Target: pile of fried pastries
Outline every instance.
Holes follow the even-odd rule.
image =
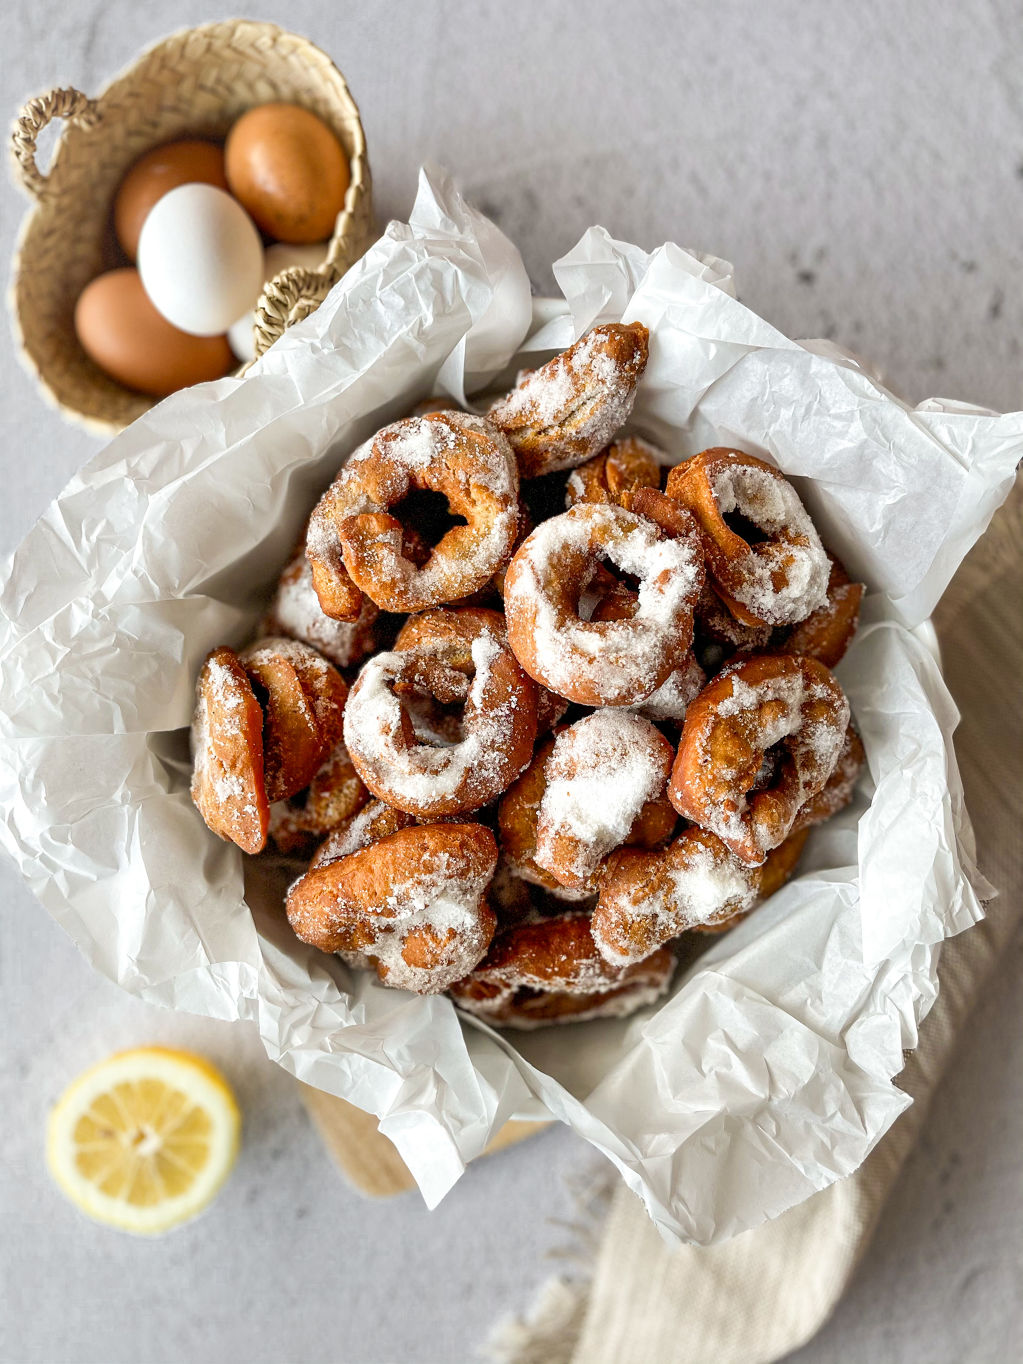
[[[791,877],[810,829],[849,803],[864,756],[844,692],[832,673],[856,629],[862,589],[827,552],[794,487],[772,466],[742,451],[714,447],[678,463],[637,435],[623,434],[648,357],[648,329],[638,323],[599,325],[477,416],[429,401],[356,449],[312,512],[303,540],[283,572],[255,641],[240,652],[221,646],[208,655],[197,683],[192,798],[210,830],[252,855],[267,850],[301,862],[285,906],[297,937],[396,988],[427,994],[446,991],[461,1008],[499,1026],[524,1027],[627,1014],[666,992],[683,945],[734,925]]]

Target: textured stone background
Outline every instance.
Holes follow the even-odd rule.
[[[829,336],[869,357],[912,400],[936,393],[1007,408],[1023,403],[1023,232],[1023,6],[1004,0],[947,5],[910,3],[667,4],[411,3],[292,4],[255,10],[312,37],[335,56],[363,109],[380,218],[406,216],[422,159],[439,159],[520,245],[537,289],[551,287],[550,263],[594,221],[649,247],[669,238],[733,259],[744,300],[792,336]],[[599,1171],[591,1151],[561,1129],[474,1168],[433,1215],[412,1194],[385,1204],[366,1204],[335,1176],[289,1082],[246,1029],[165,1014],[139,1004],[93,974],[2,863],[4,1029],[1,1356],[15,1364],[130,1364],[224,1359],[447,1362],[468,1359],[500,1312],[523,1307],[556,1263],[544,1257],[566,1239],[552,1219],[573,1216],[565,1179]],[[973,1016],[922,1142],[905,1171],[855,1286],[824,1333],[797,1356],[800,1363],[1003,1364],[1019,1337],[1023,1071],[1013,1055],[1021,1036],[1019,945]],[[206,1218],[163,1241],[142,1244],[84,1223],[47,1183],[41,1139],[47,1107],[77,1070],[114,1048],[152,1040],[194,1045],[214,1057],[237,1086],[246,1116],[246,1144],[236,1175]],[[93,93],[141,47],[179,25],[215,18],[206,5],[34,1],[5,16],[2,107],[12,117],[24,97],[64,83]],[[0,504],[0,552],[9,552],[97,442],[63,424],[39,400],[4,334],[1,373],[4,491]],[[2,255],[9,259],[24,201],[7,185],[0,192]]]

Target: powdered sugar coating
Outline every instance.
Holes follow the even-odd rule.
[[[663,853],[625,853],[612,858],[591,923],[592,936],[603,958],[618,967],[640,960],[682,932],[701,926],[718,925],[749,911],[758,899],[759,872],[737,859],[721,841],[703,830],[687,829]]]
[[[729,581],[728,592],[758,618],[776,627],[801,621],[825,601],[830,565],[818,534],[796,491],[789,482],[762,468],[741,462],[719,469],[711,478],[714,496],[722,517],[738,511],[773,539],[754,546],[739,578]]]
[[[382,608],[393,611],[416,611],[465,597],[479,590],[508,561],[518,528],[518,471],[514,453],[505,437],[483,417],[451,411],[404,419],[385,428],[354,452],[313,512],[307,531],[306,551],[315,573],[345,573]],[[414,488],[439,491],[468,523],[449,529],[420,566],[406,557],[401,523],[388,513]]]
[[[807,657],[755,656],[725,668],[692,704],[684,726],[670,786],[670,797],[678,812],[717,834],[742,860],[757,865],[787,837],[800,808],[823,788],[837,763],[849,720],[849,703],[835,679],[823,665]],[[765,789],[759,789],[766,754],[781,745],[784,757]]]
[[[438,993],[471,971],[485,953],[497,922],[483,899],[496,865],[496,847],[491,833],[477,824],[455,824],[405,828],[347,856],[315,866],[292,886],[287,899],[288,920],[299,937],[327,951],[368,954],[385,984],[422,993]]]
[[[472,997],[459,991],[454,1000],[460,1008],[498,1027],[527,1031],[560,1024],[580,1023],[600,1019],[625,1018],[654,1003],[664,995],[670,983],[673,962],[659,963],[637,980],[631,979],[595,992],[541,991],[524,1000],[517,988],[507,984],[488,997]],[[548,1008],[561,995],[567,995],[574,1005],[561,1012]]]
[[[208,827],[220,837],[233,841],[246,852],[259,852],[264,845],[270,816],[264,783],[262,730],[263,714],[240,662],[232,650],[223,646],[208,655],[196,684],[196,703],[190,735],[193,758],[191,797]]]
[[[568,886],[585,886],[608,853],[625,842],[644,805],[663,794],[673,761],[673,748],[647,719],[624,711],[600,710],[576,722],[557,737],[545,768],[546,785],[538,811],[536,858],[538,865]]]
[[[859,776],[865,761],[865,753],[862,742],[852,722],[848,726],[838,758],[827,782],[818,794],[810,799],[800,808],[793,826],[793,832],[810,827],[831,818],[846,806],[852,799]]]
[[[570,887],[561,885],[553,875],[539,866],[535,860],[537,828],[540,805],[545,788],[545,765],[554,747],[554,738],[548,737],[539,742],[527,768],[502,797],[498,807],[498,823],[502,851],[510,873],[531,885],[539,887],[556,898],[571,903],[577,903],[593,897],[597,886],[585,885]]]
[[[640,965],[621,968],[612,966],[599,955],[590,932],[589,915],[570,912],[511,927],[496,937],[488,954],[469,978],[451,990],[459,1006],[498,1025],[522,1028],[600,1017],[624,1017],[663,994],[670,981],[674,964],[669,953],[659,954]]]
[[[385,802],[377,800],[370,802],[347,820],[342,827],[330,833],[319,846],[310,864],[310,869],[325,865],[360,851],[401,828],[410,827],[415,823],[413,817],[387,806]]]
[[[323,611],[313,585],[311,566],[303,549],[284,570],[263,624],[263,633],[288,636],[311,646],[341,669],[351,667],[371,652],[375,644],[373,627],[380,610],[369,598],[365,598],[358,619],[352,623],[334,620]]]
[[[317,843],[346,821],[370,799],[369,793],[357,775],[343,742],[338,742],[325,760],[307,788],[290,799],[275,802],[270,808],[269,836],[278,851],[286,855],[307,857]]]
[[[534,477],[583,463],[607,445],[632,412],[638,380],[647,362],[648,330],[639,324],[607,324],[593,328],[574,345],[538,369],[521,374],[514,390],[491,407],[488,417],[506,433],[518,455],[524,477]]]
[[[410,813],[430,817],[476,809],[498,796],[527,764],[535,732],[535,690],[521,686],[519,669],[504,641],[485,629],[472,641],[471,652],[475,673],[469,686],[460,742],[437,747],[422,741],[393,686],[397,682],[415,683],[421,651],[417,648],[380,654],[367,661],[352,691],[345,712],[345,741],[360,776],[373,793]]]
[[[526,670],[547,688],[581,704],[626,706],[647,699],[666,679],[687,653],[692,637],[692,610],[703,583],[702,558],[691,540],[666,537],[648,520],[614,505],[581,504],[539,526],[526,540],[512,560],[506,579],[505,605],[510,643]],[[592,622],[579,617],[579,600],[600,563],[608,562],[639,580],[636,614],[629,619]]]
[[[411,876],[407,882],[394,888],[387,900],[387,909],[394,912],[390,923],[374,942],[371,954],[376,958],[378,973],[388,986],[420,993],[439,993],[471,971],[485,953],[493,932],[493,919],[478,912],[492,872],[467,874],[461,865],[442,853]],[[409,946],[414,938],[430,959],[428,966],[418,962]]]
[[[669,723],[679,726],[683,723],[688,707],[707,683],[707,676],[694,654],[690,651],[681,667],[673,671],[661,686],[646,699],[630,709],[649,720],[658,723]]]

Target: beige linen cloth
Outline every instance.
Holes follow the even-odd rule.
[[[940,997],[922,1026],[920,1044],[908,1057],[897,1083],[915,1100],[857,1173],[760,1227],[711,1249],[665,1246],[633,1192],[618,1183],[600,1237],[592,1281],[582,1285],[554,1279],[544,1288],[527,1319],[500,1324],[487,1350],[499,1364],[757,1364],[778,1360],[810,1339],[832,1313],[869,1243],[884,1203],[926,1117],[928,1102],[985,979],[1023,918],[1023,772],[1018,678],[1023,674],[1023,483],[1019,483],[964,564],[935,614],[946,680],[963,716],[955,748],[976,833],[979,864],[1000,891],[983,922],[947,943],[940,960]],[[395,1193],[411,1183],[393,1147],[375,1132],[375,1120],[326,1095],[307,1090],[307,1103],[328,1145],[349,1176],[369,1193]],[[510,1124],[500,1144],[528,1135],[530,1124]]]

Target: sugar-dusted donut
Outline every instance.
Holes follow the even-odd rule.
[[[675,669],[655,692],[634,708],[639,715],[660,724],[669,724],[678,728],[682,726],[689,706],[706,684],[707,676],[691,650],[686,656],[679,668]]]
[[[603,876],[599,900],[592,914],[591,931],[599,952],[612,964],[622,966],[643,959],[683,932],[717,933],[726,930],[745,917],[756,904],[778,890],[793,873],[808,832],[791,833],[758,868],[741,862],[715,834],[691,824],[664,850],[656,853],[622,848],[610,856]]]
[[[681,727],[689,704],[706,685],[707,676],[694,651],[690,650],[679,665],[655,691],[642,701],[624,709],[632,710],[652,721]],[[634,617],[638,604],[637,594],[602,570],[590,585],[588,595],[596,598],[596,604],[587,603],[585,617],[593,621],[626,620]],[[583,613],[582,601],[579,610]]]
[[[830,570],[825,601],[803,621],[790,629],[776,631],[773,646],[776,651],[813,656],[829,668],[834,668],[844,655],[856,631],[864,585],[852,582],[842,564],[833,556],[829,554]]]
[[[536,862],[537,830],[540,804],[546,787],[545,765],[553,750],[555,739],[550,736],[538,742],[531,761],[523,773],[509,787],[498,803],[499,842],[509,873],[526,882],[540,887],[557,898],[570,901],[582,901],[596,893],[596,884],[573,888],[561,885],[555,877]]]
[[[582,464],[606,446],[631,413],[637,384],[647,364],[649,332],[641,323],[599,325],[586,334],[570,348],[536,370],[523,372],[515,388],[491,407],[488,418],[505,433],[517,455],[522,476],[528,479]]]
[[[247,647],[239,656],[263,711],[263,758],[266,793],[269,802],[284,800],[308,786],[341,737],[347,686],[337,670],[310,646],[285,637],[266,637]]]
[[[359,851],[402,829],[417,825],[414,817],[396,809],[379,800],[371,800],[328,834],[315,852],[310,863],[311,870]]]
[[[537,861],[538,826],[541,806],[547,786],[546,765],[554,750],[556,735],[539,741],[529,766],[509,788],[498,803],[497,818],[500,845],[509,873],[540,889],[558,901],[581,902],[592,898],[598,890],[601,868],[598,863],[591,874],[573,884],[566,884]],[[677,821],[675,813],[666,798],[659,796],[643,804],[622,841],[633,846],[652,848],[662,846],[670,836]]]
[[[287,916],[298,938],[326,952],[359,953],[372,958],[378,974],[386,985],[426,994],[438,993],[469,973],[485,954],[497,922],[484,897],[496,865],[497,851],[492,833],[481,825],[469,823],[419,826],[401,829],[357,851],[317,865],[294,883],[287,896]]]
[[[269,838],[279,852],[288,856],[309,857],[320,842],[334,831],[342,827],[370,801],[370,793],[359,778],[343,743],[339,742],[317,771],[308,787],[286,800],[279,801],[270,808]]]
[[[718,594],[738,619],[748,624],[791,625],[803,620],[824,602],[829,574],[828,560],[816,530],[794,488],[777,469],[749,455],[722,447],[709,449],[668,471],[666,492],[690,510],[701,525],[708,573]]]
[[[270,814],[264,779],[263,746],[263,712],[247,675],[235,652],[228,647],[213,649],[204,662],[196,686],[196,703],[191,734],[193,761],[191,797],[210,830],[249,853],[257,853],[265,846]]]
[[[668,989],[676,961],[667,949],[647,956],[643,962],[614,968],[599,955],[589,929],[589,915],[571,912],[511,927],[496,936],[486,957],[467,978],[450,987],[450,994],[459,1007],[497,1026],[524,1029],[603,1017],[623,1017],[656,1000]]]
[[[325,612],[341,620],[357,619],[363,591],[382,609],[395,612],[417,611],[466,597],[482,588],[510,557],[518,525],[518,475],[514,453],[504,436],[484,418],[448,410],[405,419],[387,427],[353,453],[313,512],[307,532],[307,549],[316,591]],[[447,529],[421,565],[406,555],[402,522],[392,513],[413,490],[429,490],[444,495],[451,511],[466,522]]]
[[[617,439],[605,450],[570,472],[565,487],[566,508],[581,502],[622,505],[623,496],[639,487],[660,488],[663,464],[669,462],[656,447],[637,436],[624,436]]]
[[[265,846],[270,821],[270,804],[291,797],[308,785],[340,738],[347,687],[337,671],[312,648],[289,639],[270,638],[258,641],[239,655],[223,646],[208,656],[197,683],[197,702],[192,728],[193,770],[192,797],[207,824],[215,833],[253,854]]]
[[[696,535],[676,536],[664,532],[648,518],[616,506],[581,504],[537,527],[515,554],[505,579],[505,608],[510,645],[528,673],[549,690],[584,705],[633,705],[653,693],[684,660],[692,639],[692,611],[703,584],[702,556]],[[636,612],[629,620],[586,621],[579,616],[580,599],[597,570],[606,561],[639,580]]]
[[[260,627],[260,634],[290,637],[313,647],[337,667],[343,669],[355,666],[376,648],[376,623],[380,609],[367,597],[363,598],[357,619],[351,622],[333,619],[323,611],[313,585],[312,571],[303,545],[282,572],[273,598]]]
[[[433,818],[476,810],[498,797],[529,763],[536,734],[537,690],[509,648],[501,614],[479,608],[427,612],[409,621],[395,650],[377,655],[365,664],[351,692],[345,712],[344,738],[353,762],[366,786],[379,798],[418,817]],[[445,707],[464,706],[457,730],[444,732],[425,730],[412,702],[417,695]]]
[[[602,879],[600,895],[592,919],[592,934],[603,957],[617,966],[640,960],[682,932],[701,925],[727,921],[751,909],[758,896],[758,870],[741,862],[714,833],[690,825],[662,852],[650,852],[624,848],[612,854]]]
[[[680,814],[716,834],[744,862],[756,866],[787,837],[801,807],[823,789],[837,762],[849,720],[849,705],[843,691],[828,669],[811,657],[753,655],[724,669],[695,700],[687,713],[669,787],[671,801]]]
[[[835,767],[822,790],[802,805],[793,824],[793,832],[824,822],[840,811],[851,802],[860,773],[865,761],[865,751],[859,735],[851,722],[847,728]]]
[[[535,862],[562,885],[577,889],[589,888],[606,855],[627,841],[641,816],[647,828],[660,817],[658,830],[663,840],[669,836],[677,820],[665,792],[674,757],[673,745],[647,719],[627,711],[603,709],[584,717],[558,734],[544,768],[545,787],[538,808]]]

